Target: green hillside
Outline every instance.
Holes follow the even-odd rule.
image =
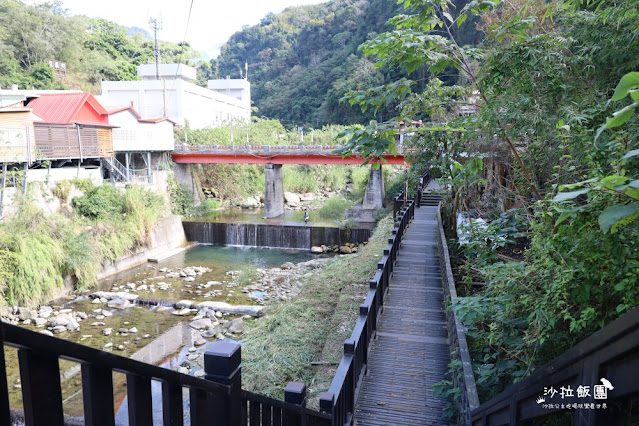
[[[389,110],[383,110],[375,118],[370,112],[363,114],[360,110],[339,102],[346,91],[373,87],[394,80],[404,75],[404,70],[374,67],[373,59],[363,57],[358,48],[361,43],[389,30],[386,20],[405,10],[393,0],[334,0],[320,5],[289,8],[277,15],[269,14],[257,25],[245,29],[233,35],[222,48],[220,56],[209,64],[204,64],[199,68],[210,78],[239,77],[248,62],[249,79],[252,84],[252,98],[257,108],[257,115],[278,119],[288,126],[305,124],[318,128],[325,124],[341,124],[364,123],[373,118],[381,120],[393,113]],[[459,39],[465,43],[474,43],[478,37],[473,25]],[[427,70],[421,67],[409,77],[419,82],[417,91],[421,90]],[[456,0],[461,8],[467,0]]]
[[[79,89],[98,92],[101,80],[137,80],[136,65],[153,62],[153,42],[141,31],[131,31],[133,36],[128,35],[127,28],[106,20],[90,18],[85,16],[70,16],[60,1],[31,6],[17,0],[0,0],[0,84],[4,89],[16,83],[20,88],[52,89],[57,88]],[[199,55],[187,45],[183,46],[166,42],[160,42],[162,62],[181,62],[194,65]],[[68,71],[66,78],[55,78],[51,68],[47,63],[50,59],[66,62]]]

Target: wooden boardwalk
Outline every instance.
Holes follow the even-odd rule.
[[[433,384],[446,379],[450,355],[447,337],[437,241],[438,231],[436,216],[437,206],[423,206],[415,210],[415,217],[405,236],[399,253],[378,329],[368,362],[368,372],[364,377],[356,405],[354,425],[434,425],[451,424],[444,419],[442,412],[447,400],[433,396]]]

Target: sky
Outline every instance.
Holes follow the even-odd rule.
[[[128,27],[140,27],[152,33],[148,23],[150,17],[161,17],[163,27],[159,34],[159,39],[174,42],[188,41],[194,49],[200,51],[207,59],[217,56],[219,49],[232,34],[242,29],[244,25],[255,25],[269,12],[277,13],[290,6],[322,3],[327,0],[194,0],[188,30],[186,26],[191,0],[110,0],[106,1],[88,0],[63,0],[63,6],[73,15],[85,15],[107,19]],[[27,3],[43,3],[47,0],[31,0]]]

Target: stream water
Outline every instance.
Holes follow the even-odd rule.
[[[298,264],[327,256],[314,254],[304,250],[293,250],[197,245],[181,253],[156,264],[146,264],[102,280],[98,288],[75,296],[50,302],[55,312],[65,309],[85,313],[88,317],[81,322],[79,330],[64,332],[55,336],[90,346],[170,368],[177,369],[188,361],[189,374],[196,374],[201,370],[200,361],[207,344],[194,346],[195,339],[202,339],[202,335],[187,325],[193,317],[176,315],[170,304],[186,299],[194,302],[213,301],[249,305],[268,303],[277,294],[282,301],[288,298],[287,292],[275,293],[274,288],[280,281],[285,282],[288,278],[277,274],[284,271],[278,267],[288,262]],[[78,364],[60,360],[60,365],[65,415],[73,417],[82,416],[81,377]],[[126,291],[142,298],[160,301],[162,306],[150,306],[138,304],[123,310],[108,308],[106,303],[96,303],[87,295],[95,290]],[[11,405],[14,410],[21,410],[21,390],[17,365],[17,349],[5,348],[6,363]],[[126,390],[124,374],[114,373],[114,399],[118,419],[126,419]],[[193,268],[200,273],[189,277],[181,276],[179,272]],[[222,324],[239,316],[225,315],[217,317]],[[154,383],[154,398],[160,398],[159,384]],[[222,337],[219,331],[216,335],[208,336],[207,341]],[[107,335],[103,332],[107,328],[113,331]],[[28,325],[26,327],[36,330],[43,329]],[[236,271],[247,271],[244,276]]]

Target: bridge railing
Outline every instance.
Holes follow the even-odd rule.
[[[306,408],[306,389],[303,384],[291,382],[285,390],[285,402],[253,393],[241,389],[241,347],[237,342],[215,341],[204,355],[205,380],[46,335],[17,326],[0,322],[0,425],[23,424],[30,426],[62,426],[67,423],[82,424],[78,419],[64,418],[62,388],[59,361],[63,359],[81,364],[81,389],[84,413],[84,424],[88,426],[105,425],[113,426],[115,422],[113,372],[124,373],[126,377],[128,419],[130,425],[154,425],[153,414],[152,381],[159,381],[162,387],[161,404],[163,425],[182,426],[186,419],[191,425],[256,426],[327,426],[332,424],[332,416]],[[10,409],[4,345],[17,348],[22,397],[23,415]],[[183,394],[184,388],[188,389],[189,411],[185,416]]]
[[[331,415],[334,425],[341,425],[350,424],[353,414],[357,397],[368,362],[368,357],[377,328],[385,297],[403,237],[408,226],[414,217],[416,204],[415,198],[409,200],[406,204],[398,213],[392,235],[389,239],[389,243],[383,252],[383,257],[377,266],[377,270],[369,283],[369,289],[364,302],[359,309],[359,315],[350,338],[344,342],[344,352],[328,391],[321,394],[319,403],[321,411]]]
[[[175,152],[217,153],[230,154],[236,153],[247,154],[264,155],[276,153],[279,154],[285,153],[296,154],[310,154],[314,153],[327,154],[332,154],[340,146],[314,145],[199,145],[175,144]]]
[[[470,413],[479,406],[479,401],[470,354],[466,338],[466,329],[450,306],[452,301],[457,298],[457,294],[449,256],[448,246],[441,216],[441,202],[437,212],[437,218],[439,233],[437,240],[440,256],[440,267],[442,278],[443,293],[445,301],[447,327],[451,359],[461,364],[461,371],[455,371],[452,375],[453,387],[458,388],[461,392],[458,404],[458,416],[457,423],[461,425],[470,425]]]

